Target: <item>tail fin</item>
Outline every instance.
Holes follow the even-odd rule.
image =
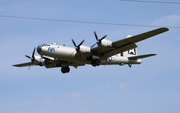
[[[122,57],[126,57],[130,60],[136,60],[149,57],[157,55],[155,54],[150,54],[138,55],[137,52],[136,48],[133,48],[129,50],[122,53],[121,54]],[[131,69],[132,65],[132,64],[128,64],[128,65]]]
[[[149,57],[157,55],[155,54],[150,54],[138,55],[137,53],[137,49],[135,48],[131,48],[133,49],[129,49],[129,50],[122,53],[120,53],[122,57],[128,57],[128,59],[133,60],[135,60]]]
[[[133,49],[129,49],[129,50],[122,53],[121,54],[122,57],[131,57],[139,55],[137,53],[137,52],[136,48],[131,48]]]
[[[127,58],[132,57],[136,57],[138,55],[137,52],[136,48],[131,48],[133,49],[129,49],[129,50],[122,53],[121,54],[122,57],[129,57]],[[128,65],[131,69],[132,65],[132,64],[128,64]]]

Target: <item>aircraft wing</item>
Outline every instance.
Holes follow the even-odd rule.
[[[130,49],[135,48],[137,47],[135,43],[146,39],[156,35],[160,34],[169,30],[170,29],[166,28],[162,27],[163,28],[160,28],[150,31],[140,34],[126,38],[124,38],[124,39],[113,42],[112,45],[114,47],[96,47],[91,49],[92,54],[93,54],[100,57],[101,59],[105,59],[113,55],[126,51]]]
[[[12,66],[19,67],[24,67],[31,66],[35,65],[35,64],[31,62],[27,62],[27,63],[16,64]]]
[[[65,63],[69,66],[72,66],[76,68],[79,66],[85,66],[85,64],[77,63],[70,62],[72,63],[65,61],[62,62]],[[44,66],[47,68],[56,68],[57,66],[55,64],[51,63]]]
[[[86,64],[82,63],[80,63],[65,61],[57,59],[59,60],[52,60],[55,58],[51,58],[49,57],[43,56],[43,58],[47,61],[45,67],[48,68],[56,68],[57,67],[56,64],[62,64],[75,67],[76,68],[79,66],[83,66]]]
[[[47,68],[53,68],[57,67],[56,64],[57,62],[60,63],[69,64],[67,65],[72,66],[76,68],[79,66],[83,66],[86,64],[79,63],[75,63],[66,61],[56,61],[50,60],[52,61],[48,61],[48,63],[44,66]],[[16,64],[12,66],[19,67],[24,67],[33,66],[37,65],[31,62],[27,62],[27,63]],[[47,58],[46,59],[47,61]]]
[[[76,68],[79,66],[85,66],[85,64],[83,63],[84,64],[71,62],[65,61],[61,61],[63,62],[59,61],[60,62],[66,64],[68,65],[66,66],[72,66]],[[55,64],[51,63],[44,66],[47,68],[56,68],[57,66]],[[61,67],[61,66],[60,65],[60,67]]]

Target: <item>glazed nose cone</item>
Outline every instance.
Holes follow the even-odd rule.
[[[42,49],[41,46],[38,46],[37,48],[37,52],[40,53]]]

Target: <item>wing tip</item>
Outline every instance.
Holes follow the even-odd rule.
[[[15,65],[11,65],[14,67],[19,67],[21,66]]]
[[[151,56],[154,56],[158,54],[156,54],[151,54]]]
[[[160,27],[162,28],[158,28],[160,29],[164,31],[164,32],[169,31],[169,28],[165,27]]]

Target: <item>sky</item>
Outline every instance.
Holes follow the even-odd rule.
[[[73,47],[71,40],[72,38],[78,43],[85,39],[84,45],[89,46],[95,44],[95,38],[93,33],[95,30],[100,38],[107,34],[107,39],[114,41],[125,38],[129,35],[135,35],[158,28],[158,27],[127,26],[119,25],[89,24],[56,21],[31,20],[0,17],[0,43],[1,47],[0,70],[0,113],[53,113],[130,113],[180,113],[180,69],[179,71],[180,57],[179,45],[180,39],[180,28],[171,28],[174,27],[180,27],[180,8],[178,4],[139,3],[131,2],[123,2],[116,0],[91,0],[87,1],[81,0],[75,0],[71,1],[63,0],[13,0],[0,0],[0,15],[28,17],[65,20],[124,24],[156,26],[168,27],[169,31],[138,43],[138,54],[154,53],[158,55],[144,60],[141,65],[133,65],[131,69],[127,66],[100,66],[95,68],[89,65],[76,69],[70,66],[71,72],[67,74],[62,74],[60,68],[48,69],[44,67],[32,66],[28,71],[28,67],[20,68],[14,67],[11,65],[30,61],[23,55],[31,55],[34,48],[43,43],[50,43],[54,42],[68,46]],[[173,1],[179,2],[178,0]]]

